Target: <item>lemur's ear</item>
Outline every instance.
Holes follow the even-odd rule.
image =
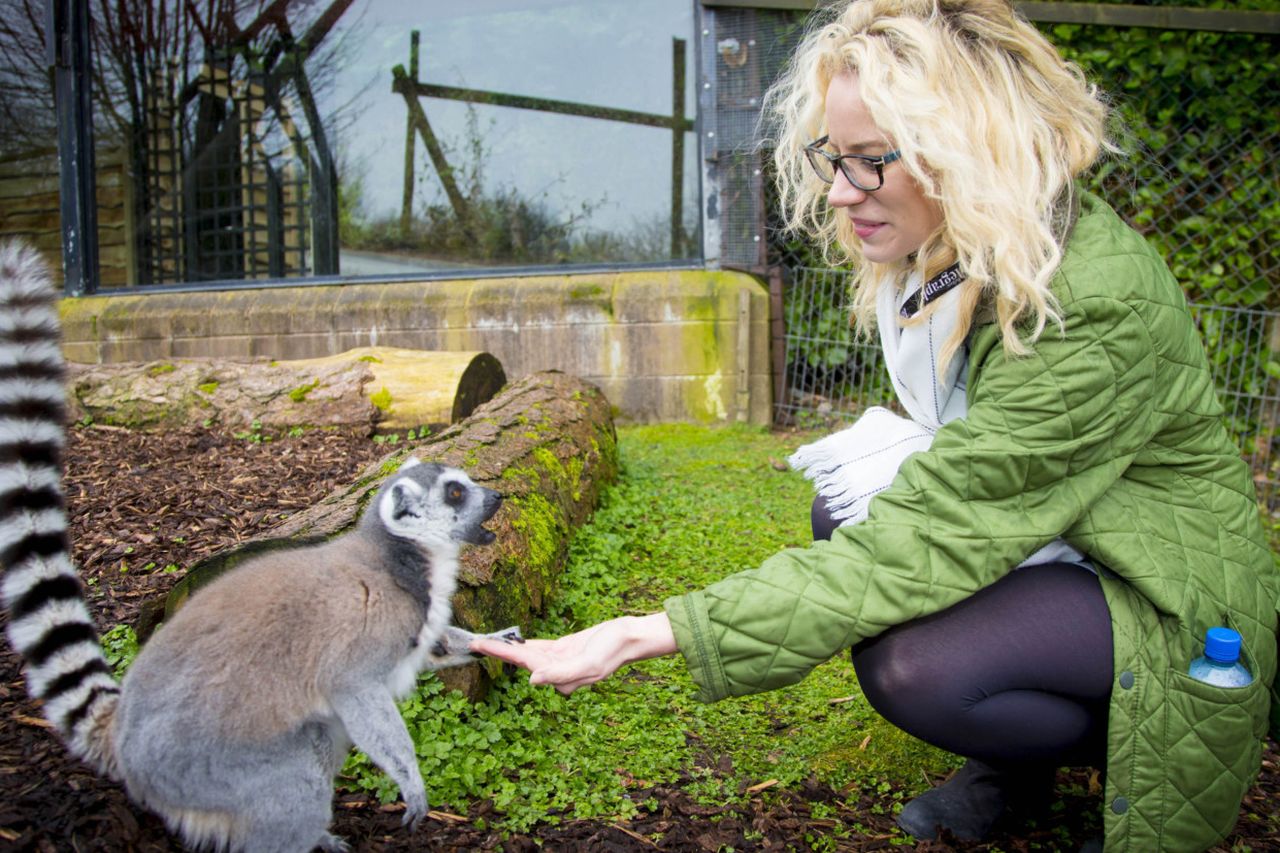
[[[418,515],[415,509],[421,502],[421,497],[424,491],[420,485],[408,478],[394,482],[383,499],[381,510],[383,520],[389,524],[398,520],[407,515]]]
[[[398,472],[402,472],[406,470],[422,464],[420,460],[417,457],[411,456],[404,461],[398,469]]]

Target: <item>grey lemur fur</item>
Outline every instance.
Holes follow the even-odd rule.
[[[270,851],[345,850],[348,845],[330,833],[332,780],[353,743],[397,782],[406,805],[405,823],[416,825],[429,809],[413,743],[394,702],[412,688],[420,671],[470,662],[470,633],[449,625],[460,544],[488,544],[495,536],[481,526],[502,504],[498,493],[475,484],[460,470],[410,460],[378,491],[355,530],[328,542],[268,553],[252,559],[198,592],[143,648],[121,683],[115,682],[102,652],[72,559],[61,480],[65,401],[55,290],[34,250],[0,245],[0,565],[10,644],[25,658],[27,686],[72,753],[123,784],[132,798],[159,814],[189,845],[224,850]],[[486,636],[519,642],[519,631],[510,629]]]

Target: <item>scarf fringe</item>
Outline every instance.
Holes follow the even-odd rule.
[[[877,309],[882,352],[899,401],[912,418],[902,417],[883,407],[870,407],[851,427],[799,448],[788,459],[789,464],[814,483],[819,495],[826,499],[827,512],[842,525],[857,523],[867,518],[872,498],[889,488],[903,462],[913,453],[928,449],[941,425],[967,414],[967,361],[957,356],[945,372],[938,370],[939,348],[956,326],[957,291],[942,296],[929,322],[901,329],[896,316],[902,300],[892,288],[884,288],[878,296]],[[1084,554],[1057,538],[1026,559],[1020,566],[1049,562],[1075,562],[1095,571]]]
[[[797,449],[788,459],[789,465],[814,483],[819,495],[827,499],[827,508],[833,519],[840,521],[859,521],[866,518],[871,498],[888,488],[904,460],[913,453],[927,449],[935,436],[932,430],[881,407],[871,407],[850,427]]]

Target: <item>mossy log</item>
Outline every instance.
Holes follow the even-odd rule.
[[[256,423],[267,429],[286,429],[297,426],[345,426],[386,432],[427,426],[437,428],[460,421],[507,383],[502,366],[491,354],[479,352],[440,352],[381,347],[366,347],[323,358],[291,361],[207,359],[101,365],[69,365],[68,398],[72,418],[138,429],[163,428],[211,423],[230,428],[247,428]]]
[[[461,422],[422,441],[406,444],[365,470],[351,486],[294,515],[263,536],[200,562],[174,587],[163,608],[170,613],[202,585],[252,554],[302,541],[328,538],[352,528],[379,485],[410,456],[463,468],[478,483],[500,491],[507,500],[488,526],[498,537],[490,546],[464,548],[457,592],[454,599],[454,622],[470,630],[487,633],[516,623],[527,629],[533,617],[542,612],[564,567],[570,533],[586,521],[597,506],[604,488],[618,476],[616,434],[608,401],[598,389],[581,379],[557,372],[535,373],[508,387]],[[475,697],[483,693],[493,662],[441,672],[446,683]],[[160,614],[154,613],[138,632],[144,636]]]

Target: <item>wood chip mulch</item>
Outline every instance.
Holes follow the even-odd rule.
[[[257,441],[197,429],[148,434],[101,428],[78,428],[70,434],[67,487],[76,557],[89,587],[92,607],[102,626],[134,621],[142,602],[163,594],[197,560],[269,529],[283,517],[350,483],[361,469],[389,449],[355,433],[309,431],[300,437]],[[338,795],[333,830],[348,839],[356,851],[612,851],[919,850],[1073,850],[1098,829],[1100,800],[1095,779],[1083,771],[1059,777],[1059,802],[1051,814],[1032,825],[1009,826],[988,844],[966,844],[947,839],[914,845],[897,843],[890,795],[876,792],[843,792],[818,784],[756,793],[745,805],[709,806],[698,803],[680,783],[632,793],[640,801],[655,800],[657,809],[628,822],[572,821],[543,825],[528,834],[505,838],[483,828],[493,806],[481,801],[462,815],[435,813],[412,835],[400,825],[401,810],[358,795]],[[181,851],[156,817],[130,803],[118,786],[103,781],[66,756],[27,697],[16,657],[0,646],[0,851]],[[1234,834],[1217,851],[1280,851],[1280,749],[1271,741],[1259,781],[1249,793]],[[834,834],[839,822],[858,831]],[[707,756],[708,768],[721,763]]]

